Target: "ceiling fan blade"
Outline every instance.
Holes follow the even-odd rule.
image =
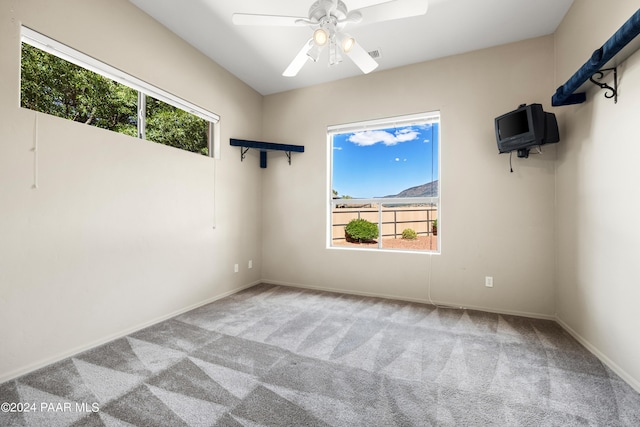
[[[361,70],[364,74],[368,74],[380,65],[368,54],[368,52],[361,46],[356,41],[350,52],[346,53],[350,58]]]
[[[412,17],[426,14],[428,7],[428,0],[395,0],[368,7],[362,8],[358,10],[362,15],[362,24],[368,24],[385,21]]]
[[[304,17],[296,17],[273,15],[245,14],[241,13],[234,13],[232,16],[232,22],[236,25],[267,26],[294,26],[307,25],[308,18]]]
[[[313,43],[313,39],[309,39],[295,57],[283,73],[282,75],[286,77],[292,77],[296,76],[301,69],[305,64],[309,58],[307,54],[311,48]]]

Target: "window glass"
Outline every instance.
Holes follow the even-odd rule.
[[[121,133],[208,156],[219,155],[219,137],[218,116],[160,89],[25,27],[22,27],[22,42],[20,103],[22,107]]]
[[[137,134],[137,91],[98,74],[64,60],[23,42],[21,64],[21,106],[26,108],[94,126],[134,136]]]
[[[328,128],[331,147],[331,158],[330,173],[331,178],[329,246],[334,247],[430,251],[438,251],[439,191],[439,113],[428,114],[380,120],[370,123],[342,125]],[[369,229],[368,235],[354,237],[350,230],[360,230],[354,226]],[[363,220],[376,226],[365,224]]]
[[[146,100],[146,139],[159,143],[189,151],[199,153],[205,155],[209,155],[209,122],[192,114],[186,112],[180,109],[151,97],[147,95]]]

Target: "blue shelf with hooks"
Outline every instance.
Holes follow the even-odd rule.
[[[266,142],[238,139],[231,138],[230,141],[230,145],[240,147],[241,151],[241,162],[245,159],[246,154],[251,148],[260,150],[260,168],[267,168],[267,151],[284,151],[287,156],[289,165],[291,165],[291,152],[304,152],[304,146],[297,145]]]
[[[590,82],[607,91],[604,97],[611,98],[617,103],[617,92],[618,78],[617,67],[640,48],[640,37],[636,37],[640,34],[640,8],[620,28],[617,32],[612,35],[600,48],[594,51],[591,57],[564,85],[560,86],[552,97],[552,106],[560,106],[578,104],[586,101],[585,91]],[[612,86],[601,81],[611,71],[614,75]]]

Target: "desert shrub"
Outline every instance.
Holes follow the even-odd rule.
[[[364,242],[370,242],[378,237],[379,231],[377,224],[371,222],[364,219],[352,219],[345,227],[345,233],[347,240],[351,241]]]
[[[413,240],[417,239],[417,235],[416,231],[410,228],[406,228],[408,229],[404,229],[402,233],[402,238],[404,239]]]

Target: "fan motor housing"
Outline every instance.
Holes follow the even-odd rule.
[[[334,3],[330,0],[320,0],[314,2],[311,6],[309,10],[309,19],[320,23],[327,15],[327,3]],[[336,19],[336,21],[344,20],[347,15],[347,8],[344,2],[340,0],[337,0],[335,9],[330,11],[331,17]]]

